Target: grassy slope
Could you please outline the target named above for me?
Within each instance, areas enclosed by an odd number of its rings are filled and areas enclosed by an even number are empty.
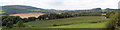
[[[50,30],[52,27],[53,29],[52,30],[57,30],[55,29],[54,28],[62,28],[63,29],[64,28],[68,30],[74,30],[70,28],[106,28],[105,27],[105,23],[107,22],[95,23],[89,23],[92,22],[105,21],[107,20],[102,17],[104,16],[80,16],[82,17],[78,17],[68,18],[61,19],[51,20],[46,20],[38,21],[28,22],[24,24],[26,25],[30,25],[35,27],[23,27],[21,28],[15,27],[11,29],[5,28],[7,29],[4,28],[3,30]],[[53,24],[71,24],[69,25],[57,26],[53,26]],[[41,28],[44,27],[46,28]],[[75,29],[77,30],[79,29]],[[69,28],[71,29],[68,29]]]
[[[62,24],[73,24],[84,23],[95,22],[100,21],[104,21],[106,19],[101,19],[104,17],[98,16],[83,16],[81,17],[68,18],[62,19],[50,20],[46,20],[40,21],[36,21],[25,23],[25,25],[29,25],[37,27],[53,27],[53,24],[59,24],[57,25]]]
[[[105,26],[106,22],[102,22],[104,23],[88,23],[76,24],[66,26],[62,26],[52,27],[49,28],[105,28]]]

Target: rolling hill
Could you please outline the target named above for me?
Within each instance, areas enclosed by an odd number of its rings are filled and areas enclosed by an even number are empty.
[[[38,8],[30,6],[20,5],[9,5],[5,6],[1,6],[2,8],[2,12],[6,12],[2,14],[13,14],[26,13],[48,13],[59,12],[63,12],[58,10],[52,9],[46,9]]]

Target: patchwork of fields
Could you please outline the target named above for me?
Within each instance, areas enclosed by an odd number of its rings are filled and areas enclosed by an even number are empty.
[[[82,16],[78,17],[74,17],[70,18],[59,19],[51,20],[47,20],[35,21],[23,23],[27,26],[25,27],[20,27],[22,28],[15,27],[11,29],[9,29],[10,30],[24,30],[22,29],[27,30],[31,30],[35,29],[34,30],[36,29],[40,30],[41,28],[45,29],[43,28],[105,28],[105,26],[107,22],[105,21],[108,19],[104,19],[104,16]],[[6,28],[5,27],[2,29],[7,30],[9,30]]]

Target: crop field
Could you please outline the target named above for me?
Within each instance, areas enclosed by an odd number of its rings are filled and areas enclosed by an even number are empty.
[[[45,13],[24,13],[22,14],[10,14],[10,16],[20,16],[22,18],[34,17],[37,17],[44,14]]]
[[[42,30],[42,29],[46,30],[44,29],[48,30],[56,28],[69,28],[67,29],[72,28],[107,28],[105,27],[107,19],[104,19],[104,16],[81,16],[79,17],[75,17],[67,18],[59,19],[51,20],[47,20],[35,21],[23,23],[27,26],[25,27],[20,27],[22,28],[15,27],[11,29],[8,29],[11,30],[36,30],[34,29],[39,30],[41,29]],[[7,28],[4,27],[3,30],[8,30]]]

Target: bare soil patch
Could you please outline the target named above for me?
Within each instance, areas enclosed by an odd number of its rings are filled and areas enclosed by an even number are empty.
[[[36,18],[40,16],[40,15],[44,15],[44,13],[24,13],[20,14],[10,14],[10,16],[20,16],[22,18],[34,17],[36,17]]]

